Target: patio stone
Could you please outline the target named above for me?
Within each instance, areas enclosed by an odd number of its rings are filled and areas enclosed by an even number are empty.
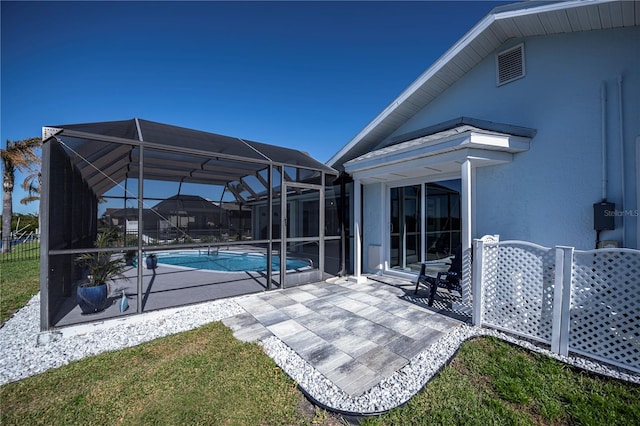
[[[285,290],[285,294],[290,298],[298,302],[304,302],[310,300],[316,299],[318,297],[310,293],[311,292],[307,290],[302,290],[297,288],[293,289]]]
[[[345,328],[353,332],[359,329],[365,329],[374,325],[376,323],[356,315],[351,315],[345,318],[346,320],[344,324]]]
[[[232,328],[239,328],[248,327],[259,323],[253,315],[249,313],[244,313],[231,317],[225,318],[221,321],[228,327]]]
[[[356,358],[378,346],[375,342],[366,339],[362,337],[347,331],[346,333],[332,341],[334,345],[352,357]]]
[[[348,297],[357,300],[370,306],[370,307],[374,307],[387,302],[383,299],[369,294],[361,291],[356,291],[345,295]]]
[[[357,312],[358,315],[362,317],[371,321],[375,321],[376,319],[377,318],[381,316],[384,311],[383,311],[375,306],[373,306],[369,305],[368,307]]]
[[[401,316],[407,309],[406,303],[396,302],[392,302],[385,304],[380,307],[380,308],[391,314],[395,315],[396,316]]]
[[[317,326],[314,326],[310,328],[313,332],[325,339],[332,341],[344,336],[352,334],[351,332],[342,326],[343,321],[340,322],[333,321],[329,322],[326,322]]]
[[[427,342],[423,340],[417,340],[407,336],[402,335],[387,343],[386,348],[394,353],[407,359],[410,359],[419,353],[423,351],[426,347]]]
[[[258,314],[270,312],[277,309],[267,301],[263,300],[259,298],[242,298],[237,301],[237,303],[250,313],[254,314]]]
[[[271,299],[269,299],[269,303],[276,308],[280,308],[298,303],[298,302],[281,293],[279,295]]]
[[[360,311],[370,307],[369,305],[347,297],[343,297],[336,305],[337,306],[353,313],[357,313]]]
[[[274,324],[288,320],[290,317],[286,314],[284,310],[274,310],[266,313],[254,314],[255,319],[264,325],[264,326],[268,326]]]
[[[379,322],[383,325],[392,330],[402,334],[406,334],[410,332],[415,328],[420,326],[420,325],[397,316],[389,314],[391,317],[384,318]]]
[[[330,361],[333,357],[338,357],[341,352],[333,345],[327,342],[325,342],[319,346],[312,348],[314,349],[306,352],[304,358],[313,365],[317,365],[319,363],[326,362]]]
[[[327,319],[336,319],[347,318],[351,317],[351,312],[347,310],[341,308],[337,306],[329,306],[321,312]]]
[[[362,324],[357,327],[350,329],[353,333],[373,342],[377,344],[383,344],[396,338],[401,335],[381,325],[368,321],[368,324]]]
[[[296,304],[283,307],[281,310],[283,312],[287,315],[292,318],[297,318],[303,316],[308,315],[315,312],[309,308],[301,303],[296,303]]]
[[[418,323],[426,318],[428,318],[434,314],[434,312],[425,309],[415,308],[411,307],[404,312],[397,315],[411,322]]]
[[[238,332],[234,333],[234,337],[235,337],[239,340],[246,342],[255,342],[257,341],[273,335],[269,330],[260,323],[256,323],[256,324],[246,327],[241,328]]]
[[[308,301],[303,303],[306,306],[310,309],[311,309],[317,312],[321,312],[325,309],[333,305],[330,303],[322,299],[318,298],[318,299]]]
[[[382,376],[388,376],[408,363],[408,359],[401,356],[381,346],[372,349],[361,356],[357,357],[356,360],[371,369],[376,371]]]
[[[407,336],[412,338],[418,341],[434,341],[442,335],[442,331],[437,330],[426,325],[425,326],[417,328],[408,333]]]
[[[331,320],[324,314],[324,310],[322,310],[321,313],[314,311],[306,315],[299,317],[298,321],[306,326],[311,329],[315,329],[329,326],[334,327],[341,326],[342,320],[337,318]]]
[[[312,351],[317,348],[327,343],[325,339],[308,330],[304,330],[286,338],[282,341],[304,358],[308,360],[306,354],[307,356],[308,351]]]
[[[400,318],[386,311],[382,310],[380,310],[377,317],[376,317],[372,320],[371,321],[384,326],[387,328],[391,329],[390,325],[394,324],[396,320],[399,320]]]
[[[325,359],[316,363],[315,366],[318,371],[324,375],[334,370],[340,366],[350,362],[354,361],[354,358],[347,353],[340,350],[336,350],[331,357]]]
[[[311,289],[307,291],[308,293],[317,297],[322,297],[329,296],[333,294],[330,290],[323,288],[314,288],[316,289]]]
[[[325,376],[348,394],[355,396],[360,394],[369,389],[380,381],[382,377],[375,371],[355,360],[348,362],[329,372]]]
[[[274,335],[282,340],[284,340],[288,337],[306,330],[305,328],[294,320],[291,319],[286,321],[274,324],[267,327]]]

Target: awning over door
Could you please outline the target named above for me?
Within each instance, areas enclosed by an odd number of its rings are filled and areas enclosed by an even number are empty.
[[[529,150],[531,139],[535,134],[535,130],[521,127],[495,123],[463,117],[403,135],[393,139],[389,145],[363,155],[345,163],[345,170],[363,183],[386,182],[429,176],[453,174],[460,174],[461,163],[470,160],[472,167],[478,167],[508,163],[513,160],[513,154]]]

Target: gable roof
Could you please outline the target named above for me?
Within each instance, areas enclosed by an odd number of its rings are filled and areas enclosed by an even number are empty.
[[[517,38],[623,27],[640,26],[640,1],[602,0],[549,1],[548,2],[530,1],[496,7],[448,50],[351,140],[326,163],[331,167],[342,169],[345,162],[360,156],[373,149],[376,145],[389,136],[408,120],[446,90],[476,65],[490,55],[506,41],[512,38]]]
[[[213,202],[197,195],[177,194],[160,202],[153,207],[153,211],[164,212],[174,212],[181,211],[187,213],[196,213],[219,212],[220,207]]]

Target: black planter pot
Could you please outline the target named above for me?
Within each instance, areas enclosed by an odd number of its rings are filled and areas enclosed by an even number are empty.
[[[146,260],[147,269],[156,269],[158,261],[156,257],[147,257]]]
[[[108,295],[107,288],[107,284],[101,284],[103,285],[89,287],[81,286],[77,286],[77,301],[82,311],[82,313],[87,314],[103,311],[107,306]]]

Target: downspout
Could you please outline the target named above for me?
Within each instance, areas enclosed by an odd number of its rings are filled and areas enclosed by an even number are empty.
[[[621,181],[621,190],[622,194],[621,199],[621,210],[626,209],[625,184],[625,160],[624,137],[623,105],[623,81],[621,73],[618,77],[618,80],[619,124],[620,161]],[[626,247],[626,235],[625,216],[623,213],[622,218],[622,247]]]
[[[606,104],[607,100],[606,95],[606,82],[603,81],[601,85],[601,148],[602,152],[601,155],[602,162],[601,169],[601,186],[602,198],[601,202],[605,204],[607,197],[607,141],[606,130],[607,132],[606,121]],[[601,230],[596,230],[596,241],[595,248],[598,249],[600,242],[600,236]]]
[[[602,165],[602,202],[605,202],[607,198],[607,155],[606,124],[606,83],[602,81],[601,90],[601,133]]]

